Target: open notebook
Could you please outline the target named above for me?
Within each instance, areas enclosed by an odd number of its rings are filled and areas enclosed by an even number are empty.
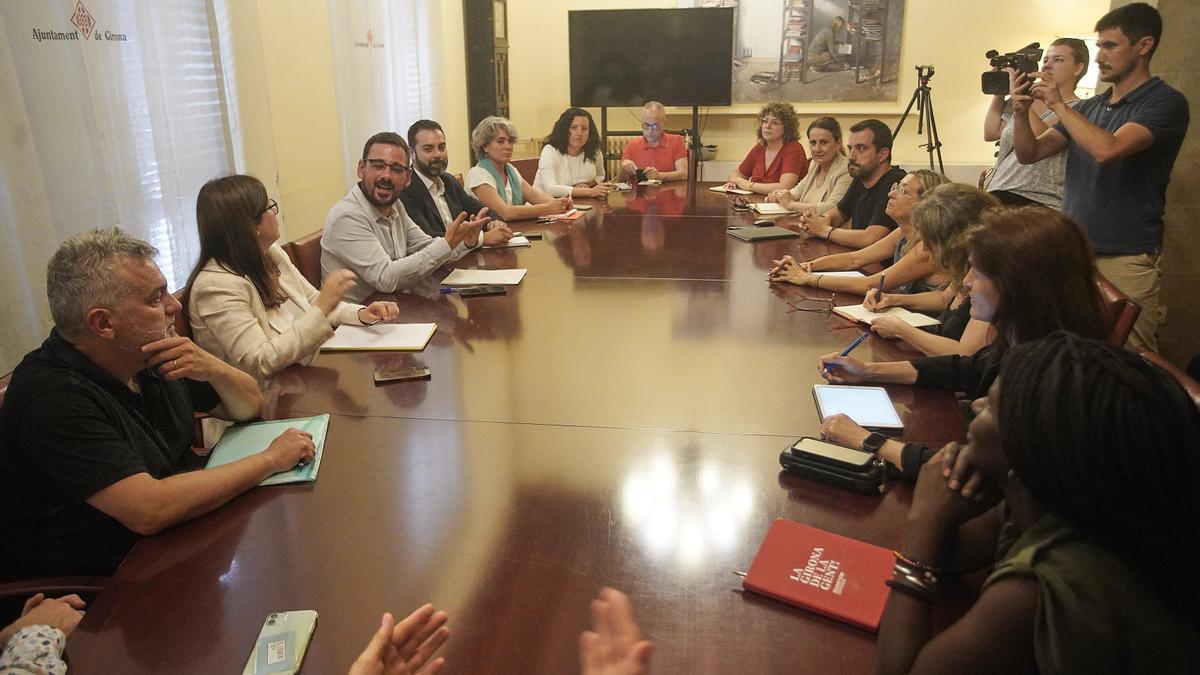
[[[915,327],[934,326],[940,324],[939,320],[899,307],[893,307],[877,312],[872,311],[859,304],[835,307],[833,311],[840,316],[869,325],[879,318],[886,316],[896,317]]]
[[[315,481],[320,467],[330,417],[327,413],[311,417],[265,421],[229,426],[224,432],[209,456],[206,470],[232,463],[263,451],[281,434],[288,429],[295,428],[311,433],[315,446],[315,454],[313,462],[301,468],[296,468],[269,476],[260,485],[271,485]]]

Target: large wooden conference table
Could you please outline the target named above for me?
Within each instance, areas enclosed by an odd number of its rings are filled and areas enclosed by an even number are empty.
[[[463,300],[430,286],[397,296],[404,321],[436,321],[438,332],[422,353],[322,353],[312,366],[287,370],[270,415],[277,417],[332,413],[319,479],[311,485],[258,488],[200,519],[139,542],[88,611],[67,649],[73,673],[240,673],[268,612],[313,608],[320,617],[302,672],[343,673],[368,641],[383,610],[403,615],[427,601],[450,613],[451,638],[442,651],[450,673],[570,673],[578,670],[578,635],[589,623],[589,602],[603,585],[628,592],[643,632],[655,643],[654,670],[663,673],[867,672],[875,667],[874,635],[743,591],[732,570],[746,570],[773,518],[787,518],[883,546],[899,545],[912,492],[902,484],[880,496],[861,496],[781,473],[777,455],[798,437],[819,433],[812,396],[817,356],[842,349],[859,331],[820,308],[828,293],[806,288],[772,288],[764,279],[772,259],[788,253],[807,259],[828,252],[825,242],[795,239],[748,244],[727,236],[726,228],[754,220],[730,209],[727,196],[682,184],[609,197],[579,221],[552,224],[514,223],[514,229],[546,233],[533,247],[472,253],[454,266],[529,269],[524,281],[504,296]],[[906,425],[902,438],[935,443],[961,439],[965,425],[951,393],[889,387]],[[376,386],[371,373],[382,365],[427,364],[432,380]],[[855,355],[864,359],[902,358],[911,352],[874,336]],[[838,304],[862,301],[843,294]]]

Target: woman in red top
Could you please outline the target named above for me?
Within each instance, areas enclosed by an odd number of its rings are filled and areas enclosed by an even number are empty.
[[[808,171],[808,160],[803,146],[799,141],[799,127],[797,113],[789,103],[773,102],[764,106],[759,114],[760,123],[757,133],[758,141],[724,186],[728,189],[737,188],[762,194],[793,188]]]

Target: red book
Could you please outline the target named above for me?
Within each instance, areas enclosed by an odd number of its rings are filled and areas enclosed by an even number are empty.
[[[784,519],[777,519],[772,524],[743,582],[746,589],[876,633],[890,589],[885,583],[892,575],[895,560],[893,551]]]

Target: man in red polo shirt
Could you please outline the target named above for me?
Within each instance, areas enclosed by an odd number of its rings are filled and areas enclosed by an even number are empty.
[[[643,169],[647,179],[655,179],[663,181],[686,180],[688,176],[688,154],[684,139],[681,135],[664,133],[665,110],[663,105],[656,101],[650,101],[644,105],[641,118],[643,137],[631,140],[623,149],[620,176],[620,180],[628,180],[637,169]]]

